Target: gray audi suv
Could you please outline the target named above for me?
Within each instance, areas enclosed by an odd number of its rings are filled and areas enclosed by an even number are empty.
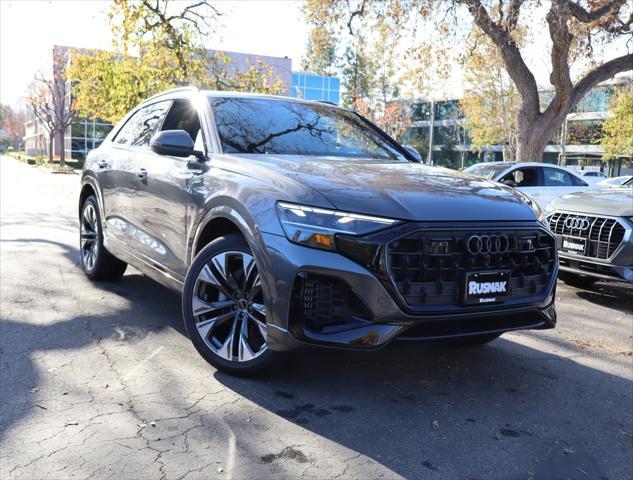
[[[598,280],[612,280],[633,283],[633,178],[621,186],[567,194],[553,200],[547,207],[547,215],[552,231],[558,239],[561,279],[567,283],[578,286],[585,287]]]
[[[380,347],[394,340],[442,339],[452,343],[483,344],[510,330],[552,328],[555,324],[554,294],[558,264],[555,239],[538,207],[528,197],[508,187],[455,171],[421,165],[415,155],[360,115],[329,104],[262,95],[177,89],[152,97],[132,110],[86,158],[79,202],[81,264],[88,277],[95,280],[120,278],[128,264],[182,294],[182,312],[187,331],[198,352],[215,367],[234,374],[249,374],[267,367],[281,352],[307,344],[361,350]]]

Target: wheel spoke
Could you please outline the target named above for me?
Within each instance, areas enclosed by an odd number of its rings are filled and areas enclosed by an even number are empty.
[[[266,309],[265,305],[257,303],[252,303],[250,306],[252,310],[254,310],[260,315],[263,317],[267,316],[266,315]]]
[[[208,302],[199,298],[200,297],[195,296],[192,303],[194,316],[202,315],[232,306],[235,303],[231,300],[227,300],[214,302]]]
[[[227,296],[231,297],[240,292],[240,289],[230,273],[228,269],[228,253],[221,253],[212,259],[212,264],[215,268],[217,272],[216,278],[221,287],[227,292]]]
[[[248,343],[248,339],[245,336],[241,335],[240,336],[238,348],[238,359],[241,363],[253,359],[257,355],[253,352]]]
[[[198,331],[203,339],[207,340],[210,333],[212,329],[228,320],[228,319],[235,318],[236,314],[231,311],[203,321],[196,324]]]
[[[254,317],[252,314],[248,314],[248,318],[255,323],[260,333],[264,340],[267,340],[267,325],[263,322]]]
[[[220,348],[216,352],[219,356],[223,358],[228,360],[232,360],[232,356],[231,352],[232,348],[234,331],[226,338],[226,339]]]

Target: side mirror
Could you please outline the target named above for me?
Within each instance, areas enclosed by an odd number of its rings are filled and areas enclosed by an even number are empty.
[[[507,186],[513,187],[513,188],[517,187],[517,183],[513,180],[509,179],[503,179],[501,183]]]
[[[415,160],[415,161],[419,163],[423,163],[422,157],[418,151],[413,147],[408,145],[403,145],[403,147]]]
[[[154,152],[160,155],[166,155],[180,157],[187,157],[193,155],[195,155],[199,157],[203,155],[202,153],[194,150],[194,142],[189,134],[183,130],[165,130],[156,133],[150,141],[150,149]]]

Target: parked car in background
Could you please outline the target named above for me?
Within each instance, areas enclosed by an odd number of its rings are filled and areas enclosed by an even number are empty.
[[[509,162],[487,162],[474,165],[464,170],[464,172],[491,180],[516,188],[522,192],[527,194],[532,198],[543,208],[553,199],[565,194],[590,188],[589,184],[573,172],[565,168],[559,166],[537,162],[525,162],[521,163]]]
[[[611,178],[597,182],[597,186],[601,188],[618,187],[624,184],[633,179],[633,176],[629,175],[621,176]]]
[[[565,195],[552,201],[548,208],[547,216],[550,227],[557,237],[561,273],[560,278],[573,284],[588,285],[599,279],[619,280],[633,283],[633,179],[630,179],[624,186],[580,192]]]
[[[120,278],[129,264],[182,294],[182,312],[189,337],[202,356],[217,368],[236,374],[248,374],[264,368],[282,351],[306,345],[363,350],[377,348],[399,338],[409,340],[439,339],[469,345],[489,343],[507,330],[554,328],[556,321],[554,294],[558,264],[555,240],[539,208],[521,192],[456,171],[423,165],[397,142],[355,112],[322,103],[273,96],[179,89],[155,96],[133,109],[85,160],[79,204],[81,267],[92,280]]]
[[[581,170],[577,172],[579,176],[583,178],[586,182],[590,184],[594,184],[609,178],[609,176],[600,171],[588,170]]]

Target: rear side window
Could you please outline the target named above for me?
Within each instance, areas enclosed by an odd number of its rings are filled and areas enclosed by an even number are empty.
[[[556,186],[560,187],[575,186],[582,186],[587,184],[579,179],[578,179],[568,172],[559,169],[551,168],[543,168],[544,182],[544,186]]]
[[[166,113],[172,101],[164,101],[143,107],[131,116],[115,137],[114,143],[132,146],[149,146],[149,142]]]
[[[516,187],[533,187],[539,185],[538,176],[538,170],[535,168],[517,168],[504,176],[500,181],[507,180],[512,180],[516,185]]]

